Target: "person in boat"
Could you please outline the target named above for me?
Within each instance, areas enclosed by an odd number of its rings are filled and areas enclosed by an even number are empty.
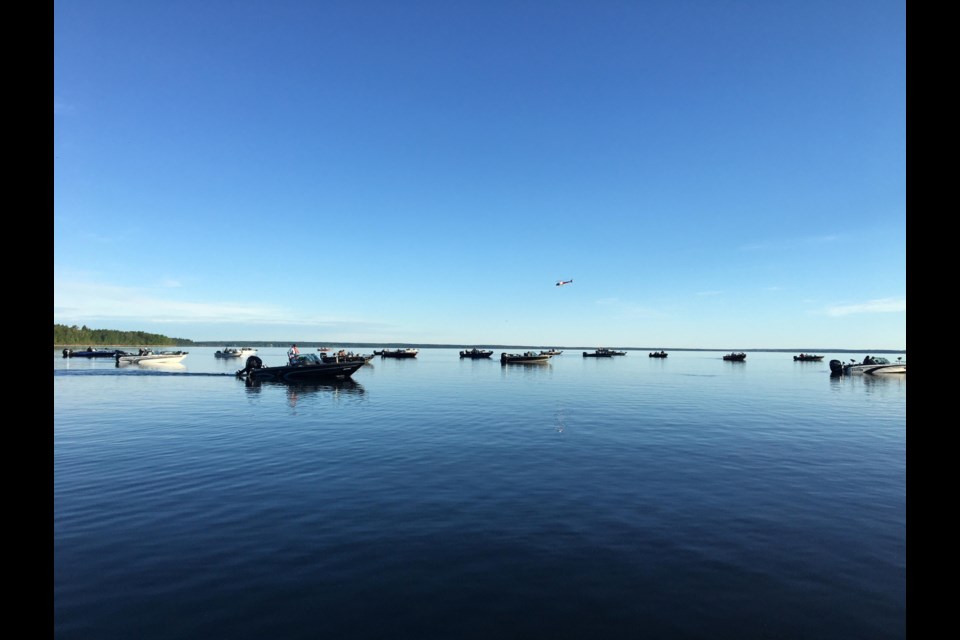
[[[290,348],[287,353],[289,362],[291,364],[296,364],[297,358],[300,352],[296,344],[292,344]]]
[[[862,364],[869,364],[867,365],[875,364],[874,360],[871,355],[867,355],[864,360]]]

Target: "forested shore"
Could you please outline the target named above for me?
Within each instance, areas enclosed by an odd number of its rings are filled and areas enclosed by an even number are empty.
[[[149,346],[169,345],[182,346],[195,344],[191,340],[180,338],[172,338],[167,336],[139,331],[122,331],[106,329],[92,329],[85,326],[79,327],[54,324],[54,346],[72,347],[77,346],[126,346],[130,345]]]

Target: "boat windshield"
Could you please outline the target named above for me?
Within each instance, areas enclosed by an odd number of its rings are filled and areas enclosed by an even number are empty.
[[[305,354],[299,354],[296,358],[296,365],[306,365],[321,364],[320,358],[316,354],[310,353]]]

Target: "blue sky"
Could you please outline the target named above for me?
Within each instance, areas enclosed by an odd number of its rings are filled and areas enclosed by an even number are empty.
[[[576,345],[738,349],[787,348],[906,349],[906,13],[904,0],[364,1],[224,1],[143,3],[114,0],[54,1],[54,323],[151,332],[201,341],[263,340],[393,343]]]

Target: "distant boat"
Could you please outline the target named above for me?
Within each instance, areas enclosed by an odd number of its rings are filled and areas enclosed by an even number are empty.
[[[241,348],[231,347],[225,347],[224,349],[216,351],[214,355],[218,358],[235,358],[248,357],[257,353],[257,349],[246,347]]]
[[[384,350],[380,352],[381,358],[415,358],[418,354],[419,350],[414,348],[401,348],[403,349],[389,350]]]
[[[727,354],[722,357],[724,361],[731,361],[740,362],[745,361],[746,357],[746,353],[742,352],[736,352]]]
[[[554,349],[550,349],[548,350],[541,350],[540,353],[544,355],[554,356],[559,355],[560,355],[564,352],[561,350]]]
[[[521,354],[501,353],[500,360],[502,365],[505,364],[537,364],[549,362],[551,356],[532,351],[528,351]]]
[[[809,362],[822,361],[824,357],[823,355],[819,355],[807,354],[801,353],[803,354],[793,356],[793,361],[802,361]]]
[[[489,358],[492,356],[493,352],[492,350],[487,350],[481,349],[474,348],[467,350],[461,350],[459,353],[460,358],[468,358],[472,359]]]
[[[79,351],[75,351],[71,349],[64,349],[62,353],[63,358],[114,358],[118,355],[126,355],[126,352],[117,349],[111,350],[95,350],[91,347],[89,347],[85,350]]]
[[[583,357],[602,357],[623,356],[627,355],[625,351],[619,351],[607,348],[597,348],[593,353],[583,352]]]
[[[658,352],[650,352],[647,356],[654,358],[665,358],[669,355],[664,351],[660,351]]]
[[[606,350],[602,350],[598,349],[593,352],[583,352],[583,357],[612,358],[614,354]]]

